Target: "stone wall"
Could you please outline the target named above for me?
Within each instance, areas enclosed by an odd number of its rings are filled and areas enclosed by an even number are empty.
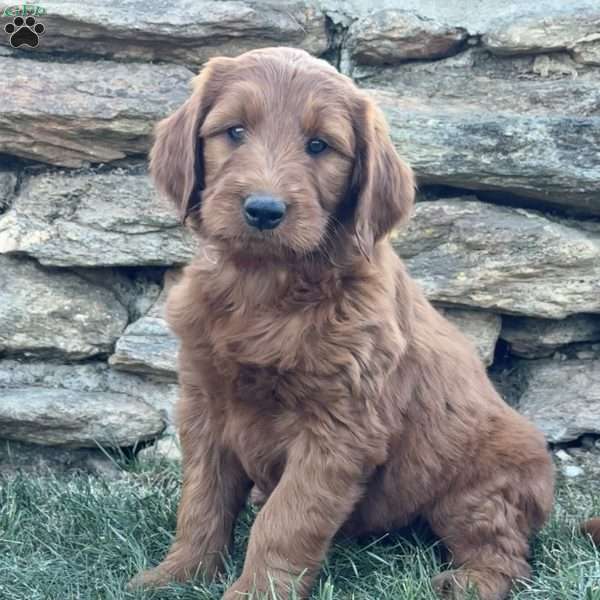
[[[586,434],[600,434],[600,7],[595,0],[526,2],[480,0],[371,2],[246,0],[147,2],[93,0],[44,2],[46,31],[37,50],[11,49],[7,43],[0,46],[0,462],[41,449],[58,461],[89,464],[93,447],[138,447],[172,431],[171,410],[177,394],[175,364],[177,346],[162,317],[165,281],[194,254],[194,242],[178,223],[174,211],[152,190],[144,163],[154,123],[177,107],[188,95],[190,78],[209,57],[270,45],[295,45],[330,61],[375,95],[389,117],[393,140],[418,173],[420,191],[415,216],[407,230],[394,235],[393,243],[431,299],[474,340],[495,381],[509,401],[538,423],[552,443],[571,442]]]

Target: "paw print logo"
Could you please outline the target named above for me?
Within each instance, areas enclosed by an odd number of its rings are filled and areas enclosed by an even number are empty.
[[[12,23],[5,24],[4,31],[11,36],[9,40],[12,47],[17,48],[26,45],[32,48],[38,47],[39,41],[39,36],[45,32],[45,26],[36,20],[33,16],[29,16],[25,19],[19,16],[14,18]]]

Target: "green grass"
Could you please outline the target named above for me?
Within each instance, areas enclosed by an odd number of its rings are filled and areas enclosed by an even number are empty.
[[[177,468],[163,463],[128,470],[121,479],[110,481],[80,475],[67,478],[21,476],[0,481],[0,599],[5,600],[66,600],[185,599],[204,600],[220,598],[226,584],[234,579],[241,567],[245,542],[253,516],[251,509],[245,513],[236,531],[236,551],[230,562],[225,580],[210,585],[190,584],[149,592],[125,592],[126,581],[140,569],[157,563],[164,554],[172,538],[179,495],[179,474]],[[312,597],[316,600],[433,600],[428,579],[440,569],[439,549],[433,544],[411,538],[389,537],[366,544],[342,543],[335,545]],[[574,526],[584,516],[593,512],[600,514],[600,497],[587,490],[561,485],[555,515],[534,544],[534,578],[512,596],[519,600],[600,600],[600,553],[586,540],[576,534]]]

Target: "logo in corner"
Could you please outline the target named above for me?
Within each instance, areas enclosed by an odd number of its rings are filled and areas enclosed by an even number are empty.
[[[10,36],[9,41],[10,45],[14,48],[26,47],[35,48],[39,45],[39,37],[45,33],[46,29],[44,24],[35,18],[46,14],[46,10],[41,6],[26,4],[7,7],[2,12],[3,17],[12,17],[12,22],[7,23],[4,27],[4,31]]]

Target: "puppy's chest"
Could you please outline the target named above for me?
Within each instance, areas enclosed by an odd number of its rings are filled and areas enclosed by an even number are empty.
[[[272,306],[235,311],[223,310],[212,314],[207,322],[209,354],[219,378],[228,382],[231,397],[244,403],[264,402],[266,406],[287,411],[294,415],[308,410],[314,412],[342,402],[376,398],[387,375],[396,362],[401,346],[401,337],[396,323],[371,310],[350,310],[344,305],[331,302],[319,302],[294,310],[277,309]]]
[[[272,307],[254,307],[250,310],[225,312],[213,316],[210,325],[210,341],[215,355],[221,360],[235,363],[241,367],[249,367],[287,371],[296,370],[315,373],[331,371],[330,358],[336,360],[340,353],[348,352],[358,340],[356,328],[350,324],[344,325],[330,316],[334,312],[333,308],[324,305],[319,307],[307,307],[302,310],[279,310]],[[250,370],[245,370],[244,374],[250,376]]]
[[[308,424],[307,412],[311,410],[318,413],[319,408],[310,397],[305,396],[300,379],[292,373],[282,374],[273,369],[243,366],[238,368],[237,373],[231,380],[231,392],[226,399],[227,413],[223,434],[224,443],[235,452],[251,479],[260,485],[263,490],[267,491],[276,485],[285,465],[288,447]]]

